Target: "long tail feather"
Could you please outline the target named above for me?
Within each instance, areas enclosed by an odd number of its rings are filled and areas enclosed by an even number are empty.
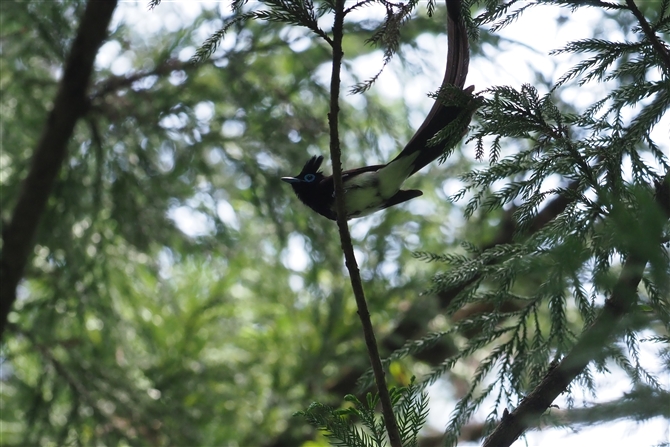
[[[398,156],[391,162],[410,155],[417,151],[421,151],[414,164],[411,175],[442,155],[447,148],[444,142],[430,146],[427,142],[450,123],[458,119],[465,107],[459,106],[447,106],[443,105],[444,95],[439,95],[425,120],[412,138]],[[441,91],[448,86],[453,86],[459,89],[463,89],[469,66],[469,48],[467,32],[461,13],[461,0],[446,0],[447,6],[447,22],[448,40],[447,63],[444,78],[441,87]],[[465,90],[471,92],[471,88]]]

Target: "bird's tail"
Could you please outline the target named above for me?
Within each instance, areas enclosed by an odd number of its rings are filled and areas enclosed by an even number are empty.
[[[446,0],[447,6],[447,25],[448,35],[447,64],[443,81],[433,106],[425,120],[412,138],[398,156],[391,163],[419,151],[419,155],[414,162],[410,176],[449,150],[462,138],[466,131],[474,109],[469,103],[470,93],[474,90],[473,86],[463,91],[469,65],[469,48],[467,32],[461,13],[461,0]],[[444,129],[437,142],[428,142]]]

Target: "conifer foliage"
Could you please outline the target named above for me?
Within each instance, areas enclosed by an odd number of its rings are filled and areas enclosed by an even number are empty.
[[[479,366],[465,397],[459,402],[447,430],[448,444],[455,444],[461,427],[489,396],[495,398],[488,420],[499,424],[485,445],[508,445],[539,418],[557,396],[577,383],[593,390],[592,373],[606,371],[606,362],[613,361],[627,373],[634,390],[650,388],[659,393],[666,393],[655,376],[639,364],[640,343],[664,343],[668,339],[643,340],[642,332],[654,326],[667,335],[669,324],[670,271],[668,261],[668,218],[670,214],[670,183],[667,148],[661,150],[651,133],[669,108],[669,47],[659,39],[669,31],[668,2],[664,2],[649,23],[631,0],[624,5],[595,2],[602,8],[615,8],[633,15],[638,23],[632,30],[633,41],[616,42],[599,39],[585,39],[569,43],[554,54],[569,52],[588,56],[561,77],[550,92],[542,94],[530,84],[518,89],[499,85],[481,92],[483,99],[470,140],[475,142],[479,158],[488,151],[490,166],[461,176],[466,185],[453,199],[470,197],[464,212],[467,216],[504,207],[513,211],[514,240],[467,256],[441,256],[433,254],[416,254],[425,259],[443,262],[447,268],[435,278],[435,290],[463,289],[451,305],[454,310],[473,303],[491,303],[495,311],[461,322],[465,328],[475,325],[481,332],[427,378],[432,382],[458,361],[485,346],[495,346]],[[581,86],[610,81],[615,85],[606,96],[576,114],[557,100],[561,87],[574,80]],[[510,22],[518,12],[506,11],[513,3],[488,2],[487,10],[473,21],[478,25],[493,23],[494,30]],[[556,196],[565,199],[564,208],[540,228],[532,228],[543,205]],[[591,2],[559,2],[572,9],[595,5]],[[512,144],[518,149],[502,157],[503,148]],[[509,302],[517,304],[512,312],[501,310]],[[545,2],[535,2],[524,6],[542,6]],[[507,406],[517,409],[507,415]]]

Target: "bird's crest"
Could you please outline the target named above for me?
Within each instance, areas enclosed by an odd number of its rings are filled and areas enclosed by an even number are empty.
[[[299,177],[309,173],[316,174],[321,173],[319,169],[323,161],[323,156],[312,156],[304,166],[302,170],[299,175]]]

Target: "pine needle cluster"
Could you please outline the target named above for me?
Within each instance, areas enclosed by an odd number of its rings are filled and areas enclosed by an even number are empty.
[[[482,250],[464,243],[465,254],[416,253],[416,258],[444,264],[443,272],[434,276],[434,292],[460,291],[447,310],[452,313],[468,305],[488,304],[495,310],[457,322],[452,330],[411,343],[392,356],[393,360],[419,352],[439,337],[454,333],[476,334],[465,341],[458,354],[443,362],[422,380],[430,385],[462,360],[478,352],[488,352],[476,370],[467,393],[458,403],[446,431],[447,445],[455,445],[462,428],[485,402],[493,401],[488,420],[492,429],[505,409],[517,406],[575,347],[583,332],[594,324],[616,325],[615,333],[594,342],[591,367],[578,371],[576,382],[595,393],[593,371],[607,371],[608,361],[618,365],[629,376],[633,389],[648,387],[656,393],[667,393],[655,375],[639,364],[641,333],[648,330],[670,333],[670,268],[668,244],[670,206],[667,144],[663,150],[652,133],[670,105],[668,46],[657,38],[670,30],[667,1],[663,1],[656,19],[631,30],[637,40],[617,42],[600,39],[577,40],[554,52],[589,55],[561,77],[545,95],[529,84],[521,87],[497,86],[481,92],[481,103],[469,141],[474,141],[479,159],[488,153],[489,167],[463,174],[464,188],[451,198],[455,201],[467,198],[466,217],[502,209],[510,212],[515,226],[512,242]],[[574,80],[580,87],[592,83],[614,83],[609,93],[579,113],[566,113],[558,98],[563,87]],[[634,259],[641,272],[637,293],[627,298],[627,309],[610,322],[596,321],[618,292],[626,262]],[[525,9],[548,2],[527,2],[512,11],[515,2],[489,2],[487,11],[473,21],[478,24],[492,24],[494,31],[516,20]],[[541,226],[536,225],[545,206],[559,198],[565,205]],[[573,9],[584,6],[614,7],[604,2],[559,2]],[[644,341],[665,343],[659,338]],[[632,5],[615,8],[634,10]]]
[[[380,416],[376,413],[376,409],[379,405],[379,396],[367,393],[365,403],[353,395],[348,395],[344,398],[347,403],[343,409],[337,409],[318,403],[314,403],[305,411],[296,414],[303,417],[312,425],[322,431],[331,444],[338,447],[384,447],[388,445],[384,422]],[[401,440],[404,447],[418,447],[418,433],[425,424],[428,416],[428,402],[427,393],[418,386],[413,379],[407,387],[395,388],[389,390],[400,433]]]

